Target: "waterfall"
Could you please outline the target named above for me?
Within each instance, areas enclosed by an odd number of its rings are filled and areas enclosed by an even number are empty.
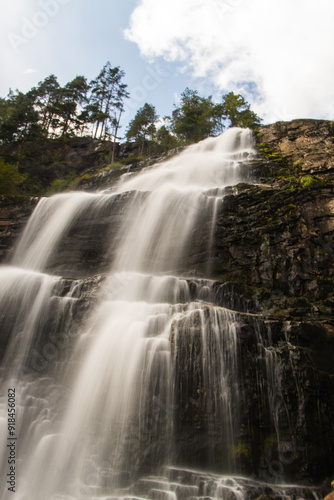
[[[212,279],[192,277],[186,264],[194,245],[194,234],[200,229],[205,231],[203,254],[209,256],[202,269],[210,269],[210,248],[214,239],[216,218],[226,187],[250,180],[248,164],[254,153],[253,137],[250,130],[231,129],[218,137],[208,139],[163,162],[147,168],[136,176],[125,175],[115,189],[96,194],[70,193],[41,199],[17,244],[12,263],[0,269],[1,288],[0,297],[2,336],[1,445],[1,471],[8,471],[8,421],[7,388],[16,388],[15,434],[17,449],[16,464],[16,500],[78,500],[135,497],[174,499],[201,496],[220,498],[243,498],[249,490],[259,485],[251,479],[222,478],[217,473],[232,475],[238,472],[238,459],[247,453],[240,444],[241,408],[246,400],[241,381],[243,369],[240,356],[241,315],[215,304]],[[61,267],[75,265],[73,253],[67,253],[63,263],[59,256],[70,235],[82,222],[92,228],[116,208],[121,211],[115,228],[109,226],[103,235],[103,261],[109,269],[103,275],[81,279],[76,276],[61,277]],[[265,364],[267,391],[260,396],[274,405],[276,358],[269,350]],[[213,470],[205,475],[187,469],[186,464]],[[2,498],[13,498],[4,479]],[[87,244],[78,237],[76,250]],[[278,426],[278,418],[274,417],[273,433]],[[258,332],[258,344],[264,341]]]

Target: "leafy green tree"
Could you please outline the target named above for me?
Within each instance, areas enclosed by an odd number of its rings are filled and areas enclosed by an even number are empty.
[[[1,128],[2,124],[6,123],[13,111],[13,108],[12,108],[8,99],[0,98],[0,126]]]
[[[20,141],[34,137],[40,130],[38,123],[39,117],[37,112],[34,107],[34,102],[30,95],[16,91],[16,93],[10,91],[5,105],[3,105],[3,117],[0,128],[0,139],[5,142],[10,143],[20,142]]]
[[[103,139],[112,136],[115,142],[120,125],[120,119],[124,109],[124,99],[130,97],[123,82],[124,72],[118,67],[112,68],[109,61],[102,69],[97,78],[89,84],[84,76],[78,76],[64,86],[60,86],[55,75],[50,75],[29,92],[30,97],[34,100],[35,108],[39,115],[39,123],[47,136],[67,135],[73,133],[81,133],[90,126],[93,130],[93,137]]]
[[[215,129],[215,124],[214,105],[211,96],[207,98],[199,96],[198,92],[187,88],[181,95],[181,99],[180,106],[175,108],[172,114],[172,131],[187,144],[197,142],[213,134]]]
[[[163,125],[157,130],[156,135],[156,141],[160,152],[167,152],[172,149],[178,147],[180,144],[176,136],[171,133],[165,125]]]
[[[74,130],[80,127],[81,123],[78,119],[78,109],[86,102],[89,86],[85,77],[81,76],[77,76],[74,80],[66,84],[64,88],[60,89],[60,97],[57,108],[57,113],[60,118],[61,135],[67,134],[70,130],[71,124]]]
[[[61,98],[61,88],[55,75],[51,74],[43,82],[39,82],[38,86],[33,88],[28,94],[34,100],[35,109],[37,110],[42,129],[48,137],[51,129],[55,129],[59,123],[59,119],[56,118],[59,110]]]
[[[158,118],[155,107],[151,104],[145,103],[143,107],[138,110],[133,120],[131,120],[129,125],[128,130],[126,135],[127,139],[133,139],[140,144],[140,153],[144,155],[145,143],[150,136],[152,142],[156,131],[156,127],[155,123]]]
[[[16,92],[10,91],[7,99],[6,106],[3,106],[3,118],[0,124],[0,140],[2,144],[15,144],[17,147],[17,167],[18,167],[24,152],[25,142],[32,141],[42,138],[43,134],[39,122],[39,116],[34,106],[34,101],[32,97],[29,93],[25,94],[17,91]]]
[[[52,135],[57,135],[57,130],[60,130],[60,134],[64,135],[79,128],[81,124],[78,119],[79,111],[86,101],[86,97],[89,87],[85,77],[78,76],[63,87],[60,86],[55,75],[51,75],[42,82],[39,82],[38,86],[30,91],[29,95],[34,99],[35,107],[39,114],[40,123],[47,136]]]
[[[230,126],[234,127],[255,128],[260,125],[261,120],[250,108],[250,106],[241,94],[234,94],[232,91],[223,96],[222,103],[216,105],[215,110],[215,114],[218,126],[224,126],[226,120],[230,122]]]

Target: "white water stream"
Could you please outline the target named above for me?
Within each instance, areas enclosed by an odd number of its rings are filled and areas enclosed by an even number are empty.
[[[172,463],[176,446],[173,440],[176,391],[181,402],[187,387],[176,387],[174,363],[189,355],[189,337],[199,335],[203,358],[203,384],[208,390],[206,408],[216,415],[210,425],[225,427],[224,451],[234,447],[238,417],[234,409],[239,399],[237,347],[234,314],[221,308],[205,305],[210,282],[204,283],[193,302],[187,280],[173,275],[185,256],[196,222],[205,213],[211,222],[208,246],[213,242],[215,219],[225,186],[237,184],[247,178],[247,162],[254,152],[252,135],[249,130],[231,129],[222,135],[187,148],[184,152],[135,176],[124,178],[113,193],[71,193],[40,200],[15,250],[13,265],[0,268],[0,301],[3,336],[2,343],[7,345],[1,368],[2,379],[1,402],[1,444],[2,498],[21,500],[87,500],[127,496],[119,490],[157,466]],[[94,215],[111,197],[129,191],[146,192],[140,204],[133,202],[120,230],[120,243],[108,277],[103,283],[103,291],[79,334],[72,335],[71,326],[64,328],[64,345],[60,346],[56,337],[60,321],[71,325],[72,309],[79,299],[77,284],[62,292],[61,278],[47,275],[49,259],[61,244],[64,234],[84,211]],[[16,388],[16,494],[10,493],[5,477],[8,467],[7,388]],[[178,497],[173,486],[162,493],[161,484],[152,498],[184,498],[201,495],[197,486],[190,487],[189,492]],[[229,489],[218,482],[214,495],[217,499],[234,490],[238,498],[243,498],[242,487],[234,484]],[[233,456],[225,458],[233,471]]]

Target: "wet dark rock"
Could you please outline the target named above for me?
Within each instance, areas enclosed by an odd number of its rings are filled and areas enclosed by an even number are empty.
[[[38,331],[32,346],[32,355],[23,364],[22,368],[23,372],[47,373],[53,369],[55,363],[62,361],[69,355],[75,342],[82,331],[83,326],[91,315],[97,297],[101,298],[101,290],[105,276],[98,275],[81,280],[61,279],[55,281],[51,291],[50,301],[45,307],[44,312],[38,324]],[[1,362],[9,341],[11,332],[15,327],[23,330],[28,313],[18,317],[15,301],[8,301],[7,307],[1,312],[0,319],[1,334],[0,339],[0,360]],[[39,291],[38,280],[35,288],[30,289],[31,301],[32,305]]]
[[[182,322],[172,325],[171,340],[177,368],[175,383],[176,406],[173,410],[178,454],[175,459],[179,465],[225,470],[237,468],[239,472],[268,483],[286,481],[319,484],[334,472],[334,239],[334,154],[334,134],[332,121],[296,120],[260,128],[258,138],[259,156],[251,161],[249,181],[227,189],[218,211],[212,243],[210,247],[210,219],[203,212],[194,230],[182,268],[171,270],[174,274],[185,276],[189,286],[191,300],[205,301],[207,305],[189,315],[187,329]],[[47,272],[65,277],[55,297],[60,301],[72,292],[74,300],[71,312],[73,338],[93,305],[120,242],[119,229],[127,217],[128,200],[135,200],[139,207],[145,194],[135,197],[134,192],[113,196],[95,213],[88,210],[79,216],[48,263]],[[232,417],[236,442],[232,445],[226,438],[226,416],[217,415],[211,388],[207,386],[204,348],[201,322],[210,316],[211,304],[230,309],[235,328],[235,336],[229,347],[215,345],[216,351],[225,353],[230,375],[229,380],[233,388],[233,377],[238,377],[240,393],[233,392]],[[0,239],[0,258],[8,259],[13,244],[37,200],[32,200],[21,206],[14,199],[12,204],[6,200],[0,203],[0,223],[4,229]],[[52,317],[47,317],[40,338],[43,346],[50,333],[60,339],[67,336],[68,311],[65,307],[57,325]],[[249,500],[263,500],[283,497],[276,490],[248,483]],[[170,479],[185,484],[195,484],[194,472],[169,471]],[[197,480],[202,497],[214,498],[213,480]],[[291,498],[313,498],[307,489],[291,491]],[[90,158],[90,147],[79,141],[75,148],[87,152],[86,159]],[[58,342],[57,356],[65,355],[65,343]],[[206,333],[210,342],[214,343],[214,332],[208,327]],[[33,348],[42,356],[38,343]],[[210,286],[204,283],[203,278],[210,280]],[[208,193],[221,198],[221,193]],[[221,322],[220,331],[226,326]]]
[[[213,470],[236,468],[243,474],[249,474],[268,482],[286,481],[319,482],[333,470],[334,464],[332,453],[334,442],[333,428],[334,416],[333,377],[317,364],[321,356],[318,350],[308,346],[302,347],[299,335],[305,325],[294,325],[261,315],[234,313],[227,324],[220,322],[220,332],[223,338],[229,338],[226,328],[233,320],[236,331],[237,346],[236,350],[227,339],[224,348],[224,361],[227,373],[230,373],[230,387],[238,387],[238,391],[228,394],[232,401],[232,421],[225,420],[222,414],[218,419],[212,403],[220,395],[212,393],[213,388],[206,385],[208,378],[207,371],[215,367],[219,374],[219,350],[211,331],[212,321],[207,321],[205,343],[210,345],[211,361],[207,357],[202,332],[202,324],[196,311],[192,315],[171,329],[176,361],[176,435],[179,465],[186,463],[195,468],[208,467]],[[226,432],[236,425],[233,432],[238,445],[230,446]],[[307,328],[315,333],[322,327],[307,323]],[[203,310],[206,318],[210,313],[209,307]]]
[[[0,198],[0,262],[8,262],[11,258],[13,247],[34,209],[38,202],[38,198],[34,198],[17,196],[6,196],[2,195]]]
[[[119,230],[126,219],[131,201],[138,203],[146,195],[131,192],[117,195],[110,197],[98,207],[87,205],[86,209],[77,216],[68,229],[57,249],[53,254],[47,264],[47,272],[72,279],[85,278],[100,273],[108,272],[113,261],[116,249],[120,242]]]

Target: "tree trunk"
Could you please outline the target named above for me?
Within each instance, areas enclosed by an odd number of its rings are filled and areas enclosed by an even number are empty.
[[[95,132],[93,138],[96,139],[99,126],[99,122],[98,121],[96,127]]]
[[[119,116],[117,120],[115,125],[114,136],[112,151],[112,159],[111,163],[113,164],[115,160],[115,154],[116,146],[117,134],[119,127],[122,111],[121,109],[119,115]]]
[[[46,129],[47,135],[48,137],[49,135],[49,131],[50,127],[54,114],[52,113],[49,117]]]
[[[68,127],[69,118],[66,118],[65,122],[63,126],[62,135],[63,137],[66,134]]]
[[[102,140],[102,137],[105,125],[105,121],[103,121],[102,124],[100,134],[100,140]]]

